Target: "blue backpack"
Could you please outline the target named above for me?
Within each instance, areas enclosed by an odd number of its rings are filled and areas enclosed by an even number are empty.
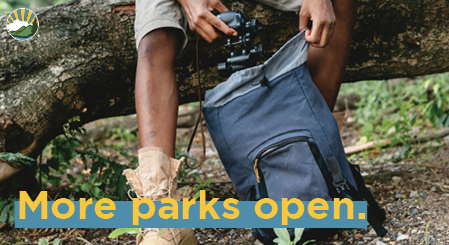
[[[259,200],[267,197],[279,202],[283,198],[297,198],[303,201],[310,201],[316,198],[321,198],[328,201],[338,198],[348,197],[355,201],[368,201],[368,220],[379,236],[384,236],[387,232],[382,226],[385,216],[385,211],[379,207],[370,192],[366,187],[357,167],[353,165],[347,160],[341,140],[337,124],[323,97],[312,81],[306,64],[309,44],[305,40],[304,30],[290,40],[262,65],[235,72],[231,75],[227,81],[206,92],[203,111],[207,126],[221,160],[239,195],[240,200]],[[271,228],[253,230],[257,238],[265,244],[273,244],[273,239],[277,237]],[[306,229],[302,240],[322,237],[327,232],[335,232],[335,229]],[[289,231],[293,238],[293,230]]]

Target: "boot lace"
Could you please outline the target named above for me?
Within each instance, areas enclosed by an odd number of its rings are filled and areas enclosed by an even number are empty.
[[[132,201],[133,197],[132,199],[130,192],[134,192],[136,196],[140,199],[144,198],[148,198],[151,200],[156,201],[161,199],[165,197],[171,198],[172,188],[174,184],[174,182],[173,178],[169,178],[169,187],[167,188],[161,188],[152,190],[150,193],[143,194],[139,195],[138,190],[134,188],[133,184],[134,184],[132,180],[131,180],[125,183],[131,187],[128,191],[127,193],[129,197]],[[145,238],[148,233],[152,233],[154,232],[159,235],[161,228],[141,228],[139,229]],[[168,229],[172,234],[173,238],[175,242],[175,244],[178,244],[175,233],[173,229],[174,228],[165,228]]]

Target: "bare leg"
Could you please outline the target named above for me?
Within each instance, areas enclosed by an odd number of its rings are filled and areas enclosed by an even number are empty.
[[[331,111],[333,110],[342,81],[344,72],[348,61],[351,41],[351,36],[355,20],[357,5],[356,0],[349,0],[345,1],[334,1],[333,7],[337,22],[335,27],[333,36],[329,45],[324,48],[318,48],[310,47],[308,60],[307,64],[313,81],[323,96]]]
[[[174,157],[175,151],[176,127],[178,108],[178,92],[174,67],[174,62],[181,38],[180,31],[172,28],[166,28],[153,31],[144,37],[139,44],[135,91],[136,107],[141,147],[153,146],[164,148],[170,157]]]

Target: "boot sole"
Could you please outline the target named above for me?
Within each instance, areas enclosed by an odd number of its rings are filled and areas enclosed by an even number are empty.
[[[182,241],[179,245],[197,245],[198,243],[194,232],[192,232],[186,239]]]

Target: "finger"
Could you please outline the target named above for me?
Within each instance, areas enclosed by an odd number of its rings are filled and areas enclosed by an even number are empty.
[[[308,21],[310,17],[308,14],[300,12],[299,17],[299,31],[301,31],[305,29],[306,28],[307,28]]]
[[[212,2],[212,6],[213,8],[221,13],[221,12],[225,12],[229,11],[227,7],[224,5],[223,4],[220,0],[217,0]]]
[[[213,40],[209,38],[209,36],[202,30],[200,26],[196,25],[194,25],[192,29],[194,31],[199,35],[205,40],[209,43],[211,43]]]
[[[198,30],[198,34],[200,34],[206,41],[210,43],[217,39],[218,39],[222,36],[217,32],[216,32],[214,28],[207,22],[203,20],[203,21],[198,24],[200,25],[197,25]]]
[[[324,48],[326,46],[330,43],[330,35],[329,35],[331,31],[330,32],[329,28],[324,28],[321,34],[321,37],[320,42],[314,47],[320,47]]]
[[[311,30],[311,33],[308,37],[306,34],[306,41],[307,41],[312,44],[316,44],[316,45],[320,43],[322,30],[323,30],[323,26],[321,22],[316,21],[315,20]]]
[[[211,13],[206,16],[206,21],[216,28],[223,32],[224,34],[233,36],[237,36],[238,33],[234,30],[230,28],[221,20],[217,17]]]
[[[334,30],[335,25],[335,21],[330,20],[330,21],[325,24],[323,28],[323,30],[321,34],[321,39],[319,45],[319,46],[324,47],[330,44],[331,40]]]
[[[202,31],[206,34],[211,41],[213,41],[220,38],[221,36],[209,23],[205,21],[201,26]]]

